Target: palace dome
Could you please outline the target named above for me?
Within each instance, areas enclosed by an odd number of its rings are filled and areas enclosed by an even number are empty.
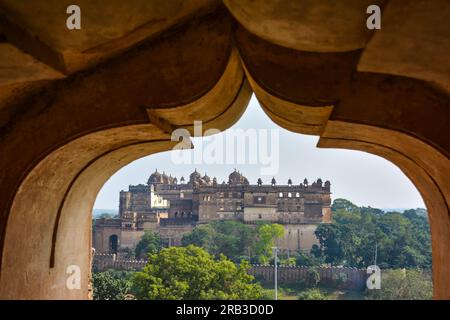
[[[190,181],[193,182],[201,179],[202,178],[200,173],[199,173],[196,168],[195,171],[190,174]]]
[[[204,184],[204,182],[200,173],[199,173],[196,168],[195,171],[190,174],[189,179],[188,185],[193,186],[198,186],[202,184]]]
[[[206,185],[211,185],[211,179],[205,172],[205,174],[202,178],[202,179]]]
[[[249,183],[248,179],[235,169],[229,176],[229,178],[228,183],[232,185],[248,185]]]
[[[147,185],[163,183],[163,175],[157,171],[157,168],[154,173],[151,174],[147,182]]]

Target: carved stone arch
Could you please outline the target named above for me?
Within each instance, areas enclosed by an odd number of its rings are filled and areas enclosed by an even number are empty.
[[[358,63],[361,58],[361,51],[313,53],[300,51],[275,45],[253,35],[239,26],[235,34],[246,75],[265,113],[278,125],[293,132],[320,136],[317,147],[355,149],[378,155],[397,165],[414,184],[422,196],[429,212],[432,242],[434,298],[448,298],[450,290],[450,214],[450,184],[447,173],[450,169],[449,153],[450,139],[444,134],[448,129],[450,99],[446,92],[424,81],[401,76],[358,71]],[[268,51],[273,55],[261,54]]]
[[[42,100],[47,104],[42,113],[35,116],[24,114],[11,125],[1,139],[0,150],[12,156],[0,160],[10,171],[1,174],[11,180],[8,192],[0,187],[7,201],[10,194],[12,202],[2,201],[0,211],[7,218],[6,223],[1,225],[1,250],[0,297],[22,299],[86,299],[89,293],[90,257],[91,235],[91,212],[97,193],[109,177],[123,166],[143,156],[172,149],[178,141],[170,141],[170,133],[176,128],[185,128],[192,133],[194,120],[203,120],[203,131],[209,128],[226,129],[239,119],[250,100],[251,90],[243,72],[237,52],[230,44],[230,22],[222,12],[194,22],[180,31],[160,40],[143,45],[127,54],[129,58],[112,60],[88,73],[81,73],[45,88],[28,101],[30,114],[42,107]],[[68,290],[65,285],[67,265],[78,264],[82,272],[82,290]],[[174,69],[172,62],[182,51],[184,62]],[[17,153],[19,162],[9,164]],[[44,133],[37,139],[32,138],[38,131]],[[24,176],[17,175],[15,170],[25,172]],[[29,168],[24,171],[21,161]],[[18,237],[26,232],[27,237]],[[139,69],[148,70],[140,74]],[[31,147],[22,149],[23,144]],[[203,46],[208,42],[208,50]]]
[[[449,178],[450,137],[448,133],[449,113],[450,64],[448,59],[450,32],[448,26],[450,3],[446,0],[424,1],[407,1],[408,10],[403,10],[404,1],[351,0],[342,2],[324,0],[285,2],[270,0],[261,3],[248,0],[188,0],[181,6],[176,2],[146,2],[140,6],[134,1],[120,2],[121,11],[112,3],[107,21],[91,18],[103,14],[103,6],[87,3],[92,28],[69,35],[53,23],[65,20],[65,11],[49,4],[6,1],[1,4],[4,39],[0,51],[7,67],[0,70],[0,250],[0,298],[33,299],[84,299],[88,297],[90,247],[90,211],[99,188],[119,168],[139,157],[172,148],[170,134],[174,128],[187,128],[191,133],[193,120],[203,120],[203,131],[210,128],[226,129],[240,117],[254,91],[263,109],[274,122],[291,131],[320,136],[318,147],[334,147],[360,150],[379,155],[395,163],[414,183],[422,195],[429,210],[433,251],[434,298],[450,298],[450,255]],[[368,4],[379,4],[384,9],[382,32],[369,32],[365,26],[364,9]],[[82,270],[82,290],[67,290],[65,268],[69,264],[78,264]],[[36,9],[56,19],[36,19]],[[134,18],[133,25],[118,12],[129,12]]]

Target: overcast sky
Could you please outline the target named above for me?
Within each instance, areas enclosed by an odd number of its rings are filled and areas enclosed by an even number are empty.
[[[101,190],[94,205],[95,209],[118,209],[119,191],[128,189],[129,184],[145,184],[149,176],[156,168],[161,172],[188,179],[189,175],[195,168],[204,175],[205,171],[211,178],[215,176],[219,182],[228,181],[228,175],[236,168],[248,178],[251,184],[255,184],[259,176],[267,185],[274,176],[278,184],[286,184],[290,177],[295,185],[307,178],[310,183],[320,177],[323,181],[330,180],[331,184],[332,199],[339,198],[346,198],[358,205],[382,208],[410,208],[425,207],[419,193],[410,181],[395,165],[380,157],[363,152],[338,149],[324,149],[316,148],[318,137],[293,133],[279,127],[269,119],[259,106],[257,100],[253,97],[242,118],[230,128],[232,133],[236,133],[236,129],[246,130],[258,138],[257,145],[267,145],[269,159],[264,158],[264,148],[259,147],[255,157],[250,158],[249,151],[254,150],[247,143],[245,164],[237,163],[239,157],[235,153],[233,164],[223,160],[224,164],[207,164],[203,163],[177,164],[180,155],[195,161],[193,150],[179,151],[175,154],[170,151],[152,155],[136,160],[120,170],[109,179]],[[231,143],[226,131],[209,138],[193,138],[194,149],[199,150],[203,147],[204,152],[198,154],[216,154],[215,159],[222,159],[214,152],[221,143]],[[242,151],[236,142],[234,151],[242,155]],[[264,175],[264,170],[275,169],[273,173]],[[230,149],[222,155],[231,154]],[[271,135],[278,137],[271,140]]]

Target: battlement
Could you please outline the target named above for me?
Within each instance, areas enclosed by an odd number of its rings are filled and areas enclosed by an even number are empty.
[[[96,226],[109,227],[120,227],[122,223],[122,221],[121,219],[111,218],[97,218],[99,219],[95,219],[95,224]]]
[[[368,276],[366,269],[361,269],[348,267],[314,267],[319,274],[321,285],[342,289],[359,290],[364,290]],[[93,268],[97,271],[105,271],[109,269],[133,271],[138,271],[143,269],[147,262],[146,260],[119,260],[116,254],[100,253],[94,255]],[[292,266],[280,265],[278,269],[277,279],[279,284],[290,284],[297,283],[307,278],[307,273],[312,267],[304,266]],[[247,272],[260,282],[268,284],[274,282],[274,266],[270,265],[263,265],[253,264]]]
[[[358,290],[364,290],[368,276],[365,269],[361,269],[348,267],[314,267],[314,268],[319,274],[321,285],[343,289]],[[307,278],[307,273],[313,267],[302,266],[278,266],[277,282],[281,284],[288,284],[297,283],[301,280]],[[274,266],[266,265],[252,265],[248,272],[258,280],[264,283],[272,283],[274,280]]]
[[[137,185],[129,185],[129,192],[147,193],[150,192],[150,186],[141,184]]]
[[[254,184],[235,184],[225,183],[214,185],[199,185],[194,188],[194,192],[229,190],[238,191],[238,190],[253,191],[271,192],[275,191],[280,192],[316,192],[318,191],[329,192],[331,185],[329,181],[322,183],[322,181],[319,177],[319,179],[311,184],[308,184],[306,178],[303,183],[297,184]],[[183,188],[183,185],[178,185],[178,188]],[[185,185],[187,189],[190,186]]]
[[[95,253],[93,257],[93,269],[96,271],[105,271],[110,269],[119,270],[125,270],[130,271],[143,269],[143,268],[147,262],[146,260],[133,260],[121,259],[117,254],[105,253]]]

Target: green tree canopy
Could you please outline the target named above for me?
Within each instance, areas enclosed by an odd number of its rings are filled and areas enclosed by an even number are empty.
[[[162,242],[161,237],[157,234],[151,231],[146,230],[144,234],[141,239],[136,246],[135,251],[135,256],[140,259],[145,259],[149,253],[154,253],[158,252],[161,248],[162,246]]]
[[[94,300],[124,300],[131,286],[131,282],[127,279],[131,276],[126,272],[111,270],[103,272],[93,272],[93,296]]]
[[[134,273],[133,282],[133,292],[138,299],[166,299],[170,300],[189,299],[260,299],[264,292],[259,284],[254,283],[254,277],[247,273],[249,266],[246,261],[238,265],[229,260],[223,255],[217,260],[205,250],[195,246],[190,245],[186,247],[175,247],[165,248],[154,254],[149,254],[148,263],[141,272]]]
[[[382,270],[381,277],[381,287],[377,290],[367,290],[367,298],[377,300],[428,300],[432,298],[432,293],[433,289],[432,285],[431,276],[426,274],[418,270],[406,270],[397,269],[395,270]]]
[[[431,268],[431,243],[428,219],[422,214],[418,215],[414,210],[409,210],[404,213],[392,212],[385,213],[378,209],[367,207],[359,207],[344,199],[336,199],[333,205],[333,220],[331,224],[323,224],[318,227],[315,232],[320,244],[311,251],[316,256],[333,265],[344,265],[354,267],[366,267],[374,263],[375,249],[377,249],[377,263],[382,268]]]
[[[242,259],[250,260],[252,256],[257,256],[259,261],[267,262],[271,255],[271,248],[274,244],[275,240],[283,236],[284,228],[280,225],[265,223],[254,225],[250,225],[235,221],[218,221],[213,223],[198,226],[191,232],[183,236],[181,245],[186,246],[192,244],[203,248],[211,254],[217,256],[223,254],[230,259],[239,263]]]
[[[276,240],[283,237],[284,233],[284,229],[282,225],[276,224],[261,224],[258,229],[258,240],[255,246],[256,253],[258,257],[259,262],[263,264],[267,264],[272,256],[272,248],[275,244]]]

